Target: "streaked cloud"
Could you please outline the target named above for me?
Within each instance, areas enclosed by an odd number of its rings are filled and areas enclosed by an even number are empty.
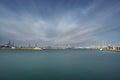
[[[90,1],[84,0],[86,1],[78,0],[65,0],[59,1],[55,0],[47,1],[49,0],[42,1],[44,0],[36,1],[32,0],[28,1],[29,0],[21,1],[16,1],[12,0],[10,1],[0,1],[1,2],[0,9],[0,35],[1,43],[3,39],[4,40],[20,41],[34,41],[39,43],[48,44],[79,44],[92,43],[96,41],[101,41],[103,40],[108,41],[112,40],[111,41],[115,40],[116,41],[120,40],[120,38],[112,39],[109,35],[115,35],[119,37],[118,32],[119,34],[120,28],[119,22],[120,18],[120,7],[119,9],[120,2],[119,0],[115,0],[114,3],[112,0],[108,0],[104,1],[103,0],[97,1],[92,0]],[[13,3],[17,3],[16,4],[12,6]],[[84,5],[80,4],[83,2]]]

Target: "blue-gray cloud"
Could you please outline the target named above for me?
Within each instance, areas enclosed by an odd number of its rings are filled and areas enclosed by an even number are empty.
[[[99,0],[100,1],[88,0],[83,1],[81,0],[43,0],[45,1],[41,0],[36,1],[32,0],[24,0],[26,1],[20,0],[21,1],[14,0],[8,1],[10,0],[4,0],[6,1],[1,1],[0,6],[0,38],[1,42],[5,40],[12,40],[17,42],[22,41],[35,41],[39,43],[48,44],[64,44],[91,43],[102,40],[109,41],[116,41],[120,40],[119,36],[120,26],[119,22],[120,20],[120,7],[119,9],[120,2],[119,0],[115,0],[114,2],[111,0],[105,0],[107,1]]]

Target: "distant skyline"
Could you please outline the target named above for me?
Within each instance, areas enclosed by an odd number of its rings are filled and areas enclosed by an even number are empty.
[[[0,44],[5,44],[10,40],[14,42],[18,45],[25,45],[30,43],[32,44],[36,43],[39,45],[60,45],[64,44],[79,45],[83,45],[99,43],[103,41],[109,42],[110,41],[119,42],[120,40],[120,0],[0,0]]]

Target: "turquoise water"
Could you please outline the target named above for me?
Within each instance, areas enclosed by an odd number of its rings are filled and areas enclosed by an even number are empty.
[[[101,51],[97,50],[83,50],[75,49],[77,50],[70,49],[66,49],[68,50],[43,50],[39,51],[31,50],[0,50],[0,80],[120,80],[120,52]]]

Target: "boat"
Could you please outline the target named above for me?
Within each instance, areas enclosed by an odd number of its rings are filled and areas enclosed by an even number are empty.
[[[34,50],[42,50],[42,48],[36,47],[35,46]]]
[[[101,51],[104,49],[100,48],[100,52]]]

